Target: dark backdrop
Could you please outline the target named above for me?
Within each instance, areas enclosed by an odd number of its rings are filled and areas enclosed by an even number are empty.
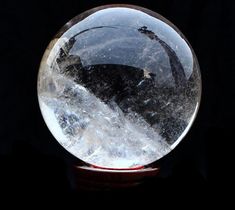
[[[51,135],[42,118],[38,105],[36,88],[37,74],[41,58],[47,45],[55,33],[69,20],[81,12],[96,6],[113,3],[126,3],[139,5],[148,8],[161,14],[175,24],[185,35],[193,47],[198,58],[201,69],[203,85],[201,106],[196,120],[186,137],[177,148],[162,161],[162,171],[161,176],[137,189],[145,191],[157,190],[160,185],[175,184],[179,187],[185,185],[191,188],[197,187],[202,191],[214,175],[226,175],[229,169],[224,166],[224,162],[221,158],[225,150],[230,147],[230,143],[232,139],[230,135],[235,127],[231,120],[233,118],[234,98],[234,67],[235,57],[234,53],[235,5],[233,1],[217,0],[185,0],[125,1],[85,1],[81,0],[51,1],[11,1],[0,2],[0,42],[0,64],[1,68],[0,85],[0,111],[1,115],[0,128],[0,189],[35,191],[41,190],[48,191],[71,191],[70,178],[67,172],[68,164],[74,160],[57,142]]]

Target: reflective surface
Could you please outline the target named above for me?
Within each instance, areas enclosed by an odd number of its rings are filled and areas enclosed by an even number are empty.
[[[183,138],[192,124],[199,106],[201,91],[201,79],[197,60],[191,48],[184,37],[175,26],[156,13],[140,7],[123,5],[111,5],[92,9],[74,18],[64,26],[51,42],[46,50],[40,66],[38,78],[38,96],[41,110],[46,123],[51,132],[61,145],[78,158],[93,165],[108,168],[131,168],[149,164],[159,159],[171,151]]]

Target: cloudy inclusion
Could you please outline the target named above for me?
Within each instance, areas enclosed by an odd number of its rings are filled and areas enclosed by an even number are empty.
[[[40,106],[42,110],[43,116],[49,128],[54,136],[59,142],[63,146],[70,152],[77,157],[88,163],[104,167],[117,168],[128,168],[145,165],[158,159],[168,152],[170,148],[164,139],[152,128],[148,124],[142,117],[135,113],[128,113],[126,116],[114,102],[109,106],[96,97],[85,88],[66,77],[54,74],[50,79],[47,78],[48,83],[44,83],[45,87],[39,87],[48,91],[40,93],[39,98]],[[47,88],[53,86],[53,88]]]

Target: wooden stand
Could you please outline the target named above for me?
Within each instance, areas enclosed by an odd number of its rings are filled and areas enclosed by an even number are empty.
[[[159,167],[150,167],[135,169],[120,170],[108,169],[97,168],[92,166],[73,166],[72,171],[74,181],[73,185],[74,185],[75,190],[87,190],[91,191],[96,190],[94,191],[101,190],[113,190],[117,189],[130,188],[138,185],[142,183],[147,179],[157,176],[159,173]]]

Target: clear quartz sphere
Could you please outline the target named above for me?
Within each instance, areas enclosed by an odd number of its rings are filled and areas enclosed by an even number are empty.
[[[126,169],[147,165],[158,160],[174,149],[186,134],[193,123],[199,106],[201,94],[201,80],[199,67],[196,56],[188,42],[181,32],[171,23],[157,13],[141,7],[130,5],[107,5],[88,10],[69,21],[57,34],[52,40],[46,50],[42,59],[38,76],[38,97],[41,111],[44,119],[51,133],[64,148],[81,160],[89,164],[105,168]]]

